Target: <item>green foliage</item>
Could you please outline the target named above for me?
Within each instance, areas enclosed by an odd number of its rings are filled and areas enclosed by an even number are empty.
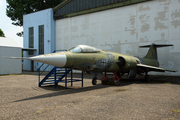
[[[176,109],[172,110],[172,111],[176,113],[180,113],[180,109]]]
[[[23,31],[18,33],[15,35],[22,37],[23,37]]]
[[[171,84],[171,82],[166,82],[163,84]]]
[[[0,29],[0,37],[5,37],[5,36],[4,32]]]
[[[64,0],[6,0],[6,1],[8,4],[6,10],[6,15],[13,21],[12,24],[18,26],[23,26],[23,15],[31,13],[42,10],[49,8],[52,8],[56,6],[62,2]],[[23,33],[21,32],[16,34],[19,36],[22,36]]]

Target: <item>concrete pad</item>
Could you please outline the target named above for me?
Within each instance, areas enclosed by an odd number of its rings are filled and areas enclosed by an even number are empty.
[[[59,119],[101,119],[105,120],[113,119],[117,120],[122,119],[170,119],[174,120],[176,119],[180,119],[180,77],[151,76],[152,80],[150,83],[145,83],[141,77],[131,80],[124,78],[121,79],[121,83],[119,86],[101,85],[101,80],[100,80],[102,76],[98,77],[99,81],[95,87],[91,83],[93,76],[84,74],[84,86],[85,87],[81,88],[81,82],[75,82],[72,87],[68,83],[68,88],[66,91],[62,83],[58,84],[57,88],[55,90],[53,85],[43,85],[42,87],[38,87],[38,77],[37,73],[33,72],[33,73],[26,72],[25,74],[19,75],[14,75],[0,76],[0,119],[4,120],[5,119],[36,119],[40,120]],[[75,74],[74,77],[78,78],[82,75]]]

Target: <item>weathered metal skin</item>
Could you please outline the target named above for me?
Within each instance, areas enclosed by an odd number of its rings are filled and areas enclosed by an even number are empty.
[[[140,58],[142,64],[151,65],[149,66],[159,67],[159,62],[157,60],[153,59],[144,58]]]
[[[66,55],[67,59],[66,65],[64,67],[68,68],[72,68],[77,70],[81,70],[89,72],[93,71],[94,72],[112,72],[116,71],[121,72],[128,72],[130,69],[135,67],[137,63],[136,58],[132,56],[122,54],[111,52],[109,52],[101,50],[100,52],[96,53],[85,53],[87,54],[79,53],[75,53],[68,51],[63,53]],[[124,65],[121,67],[117,64],[119,57],[123,57],[125,60],[126,61]]]
[[[79,45],[72,48],[65,52],[54,53],[50,54],[36,56],[28,58],[24,58],[24,59],[28,59],[52,65],[59,67],[67,68],[85,71],[88,73],[94,74],[95,76],[92,81],[93,85],[97,84],[96,83],[97,75],[102,73],[105,72],[114,72],[115,76],[121,77],[124,73],[128,73],[128,78],[135,78],[137,74],[141,75],[145,74],[145,80],[149,81],[148,72],[151,71],[163,72],[167,71],[171,72],[175,72],[177,71],[168,70],[161,68],[159,68],[159,63],[157,59],[157,47],[162,47],[173,46],[171,45],[162,45],[150,44],[152,45],[139,46],[142,47],[150,47],[149,51],[148,52],[145,57],[141,58],[123,54],[112,52],[101,50],[90,46],[84,45]],[[16,58],[19,59],[23,59],[21,58]]]
[[[51,54],[36,56],[29,59],[33,60],[56,66],[61,67],[79,70],[85,71],[96,75],[103,72],[115,72],[115,71],[123,74],[124,73],[128,73],[128,77],[130,78],[134,78],[137,74],[146,73],[150,71],[164,71],[164,69],[154,68],[155,67],[159,67],[159,63],[157,60],[157,54],[156,47],[163,47],[168,45],[159,45],[151,44],[153,45],[143,46],[140,47],[150,47],[150,49],[145,57],[141,58],[123,54],[112,52],[101,50],[90,46],[84,45],[80,45],[72,48],[65,52],[53,53]]]
[[[137,71],[137,64],[144,64],[152,66],[157,67],[159,66],[159,62],[157,60],[153,59],[136,57],[113,52],[103,51],[105,50],[100,50],[99,52],[91,53],[92,52],[86,53],[75,53],[70,51],[64,52],[62,52],[66,55],[67,59],[66,64],[64,67],[78,70],[82,70],[91,73],[97,73],[108,72],[112,72],[117,71],[123,73],[134,73],[134,75]],[[120,66],[118,63],[120,59],[123,60],[123,64],[122,62]]]
[[[75,53],[69,51],[65,52],[63,53],[65,53],[67,57],[67,61],[65,66],[63,67],[76,69],[78,70],[89,71],[102,72],[106,71],[110,71],[114,70],[114,68],[113,66],[117,66],[115,69],[119,70],[118,69],[118,68],[117,64],[115,64],[115,59],[113,58],[113,54],[109,52],[105,52],[101,51],[97,53],[85,53],[87,54],[79,53]]]

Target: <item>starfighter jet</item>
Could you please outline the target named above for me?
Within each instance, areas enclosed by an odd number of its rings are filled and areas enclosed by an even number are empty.
[[[23,59],[27,59],[47,64],[59,67],[72,69],[79,70],[89,73],[94,75],[94,78],[92,80],[92,84],[96,86],[97,79],[97,75],[100,74],[105,73],[105,75],[102,79],[106,78],[106,72],[112,72],[116,78],[116,79],[120,80],[121,76],[125,74],[125,73],[129,74],[126,76],[129,78],[135,78],[137,74],[138,75],[144,75],[146,81],[149,81],[150,79],[148,72],[152,71],[161,72],[169,71],[170,72],[175,72],[175,71],[162,68],[159,67],[159,64],[157,54],[157,48],[161,47],[174,46],[172,45],[164,45],[162,44],[158,45],[154,43],[150,45],[140,46],[140,48],[144,48],[148,47],[149,49],[148,53],[142,58],[123,54],[119,53],[112,52],[99,49],[90,46],[84,45],[79,45],[72,48],[66,51],[48,54],[31,57],[27,58],[23,58]],[[16,59],[18,59],[14,57],[10,57]]]

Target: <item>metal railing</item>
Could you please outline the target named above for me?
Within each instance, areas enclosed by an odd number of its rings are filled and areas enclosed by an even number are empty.
[[[45,64],[43,63],[39,68],[38,70],[39,76],[38,80],[40,84],[40,82],[41,76],[44,72],[50,65]],[[68,51],[64,49],[65,50],[55,50],[51,53],[56,53],[58,51]],[[45,65],[47,65],[44,70],[41,71],[41,68]],[[52,67],[51,71],[53,69]]]
[[[38,79],[39,83],[39,87],[43,84],[50,84],[54,83],[54,88],[56,88],[56,85],[60,82],[65,83],[65,89],[67,89],[67,83],[71,82],[71,87],[73,84],[73,82],[82,81],[82,88],[83,86],[83,70],[82,73],[81,80],[79,79],[73,79],[73,74],[72,69],[62,68],[54,66],[45,77],[41,80],[41,76],[44,72],[50,65],[45,64],[43,63],[39,68],[38,73],[39,71],[39,77]],[[67,75],[70,71],[71,73],[71,78],[69,79],[67,79]],[[45,67],[46,68],[41,71],[41,69],[43,65],[48,65]],[[58,51],[68,51],[66,50],[56,50],[51,53],[54,53]],[[59,73],[63,73],[61,75],[57,77],[57,73],[58,75]],[[49,78],[52,77],[53,74],[54,74],[53,78]],[[64,76],[65,78],[63,81]]]

